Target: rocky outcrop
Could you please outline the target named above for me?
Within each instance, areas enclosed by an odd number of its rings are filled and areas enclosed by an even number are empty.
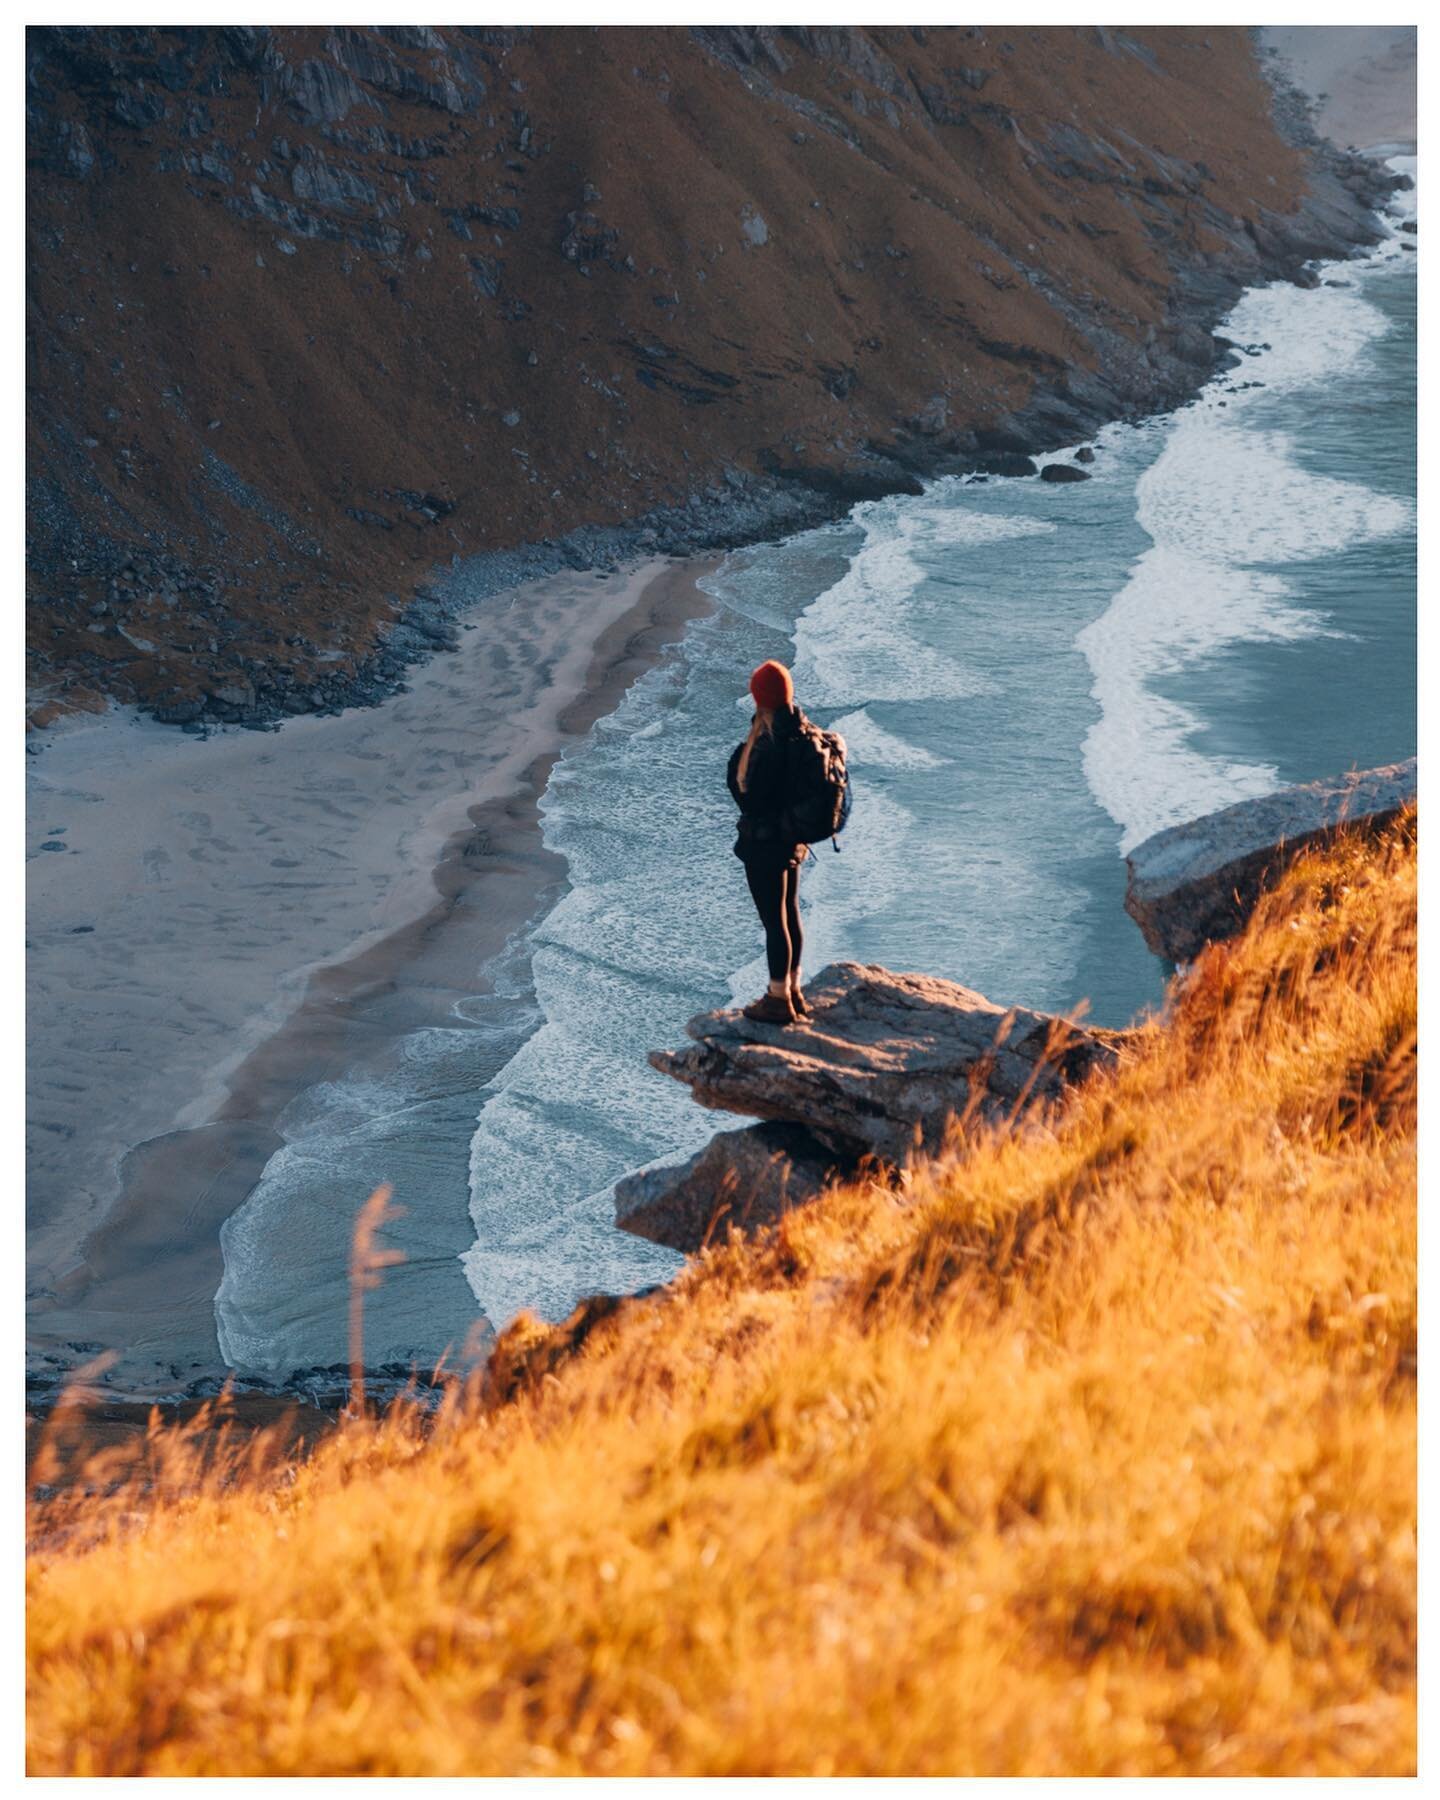
[[[686,1163],[645,1169],[623,1179],[615,1188],[616,1224],[625,1231],[688,1252],[696,1251],[731,1224],[749,1231],[771,1223],[794,1206],[814,1197],[853,1165],[849,1157],[840,1157],[800,1125],[770,1122],[718,1134]]]
[[[1417,760],[1287,788],[1259,799],[1245,801],[1153,835],[1128,855],[1126,909],[1139,925],[1149,949],[1177,964],[1192,959],[1208,942],[1226,939],[1242,927],[1267,881],[1306,847],[1332,837],[1343,828],[1379,829],[1417,801]]]
[[[752,1226],[768,1221],[869,1159],[893,1167],[941,1148],[952,1118],[1008,1116],[1032,1101],[1047,1101],[1115,1055],[1124,1034],[1086,1029],[1025,1007],[1002,1008],[974,991],[941,979],[850,962],[829,965],[807,989],[812,1015],[787,1028],[757,1023],[733,1009],[698,1015],[687,1026],[691,1047],[650,1053],[653,1067],[687,1084],[700,1105],[759,1118],[768,1124],[723,1134],[687,1163],[630,1177],[617,1188],[617,1222],[623,1228],[688,1251],[697,1247],[715,1224],[727,1218]]]

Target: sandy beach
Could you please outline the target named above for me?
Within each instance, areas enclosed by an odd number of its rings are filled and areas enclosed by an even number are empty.
[[[218,1235],[281,1142],[275,1120],[299,1092],[343,1071],[382,1037],[446,1018],[457,999],[484,988],[487,962],[562,889],[564,862],[543,848],[536,808],[555,758],[593,723],[708,603],[694,583],[713,564],[648,561],[606,578],[570,573],[510,591],[463,616],[461,646],[413,672],[409,689],[376,708],[292,721],[277,733],[228,730],[205,741],[118,712],[58,728],[28,767],[29,1180],[28,1295],[32,1371],[41,1375],[103,1348],[122,1353],[111,1382],[139,1393],[219,1368],[212,1303],[222,1271]],[[409,1264],[386,1298],[433,1321],[438,1307],[462,1334],[475,1310],[456,1261]],[[469,1241],[462,1207],[455,1247]]]

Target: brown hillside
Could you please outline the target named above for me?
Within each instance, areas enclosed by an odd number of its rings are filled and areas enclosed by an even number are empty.
[[[698,503],[655,520],[662,549],[743,538],[990,451],[1076,439],[1101,419],[1170,403],[1207,373],[1217,352],[1203,327],[1245,282],[1362,236],[1364,209],[1327,173],[1325,207],[1298,210],[1321,165],[1281,138],[1247,33],[1239,29],[907,29],[65,28],[29,32],[30,644],[34,687],[70,705],[106,693],[193,717],[193,696],[222,694],[211,713],[249,719],[362,696],[319,677],[350,670],[436,562]],[[1340,170],[1362,198],[1369,175]]]

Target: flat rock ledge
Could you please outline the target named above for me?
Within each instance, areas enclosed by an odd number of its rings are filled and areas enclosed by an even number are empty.
[[[1377,831],[1417,801],[1417,762],[1413,760],[1286,788],[1265,797],[1242,802],[1151,836],[1128,855],[1125,906],[1153,952],[1177,965],[1192,960],[1208,942],[1224,940],[1241,930],[1267,882],[1305,848],[1334,837],[1343,827]]]
[[[1024,1007],[1003,1008],[974,991],[942,979],[853,963],[830,964],[806,989],[812,1016],[786,1028],[756,1023],[735,1009],[699,1014],[686,1026],[692,1045],[649,1055],[653,1067],[689,1085],[698,1104],[766,1122],[721,1134],[683,1164],[641,1171],[616,1184],[616,1223],[624,1230],[691,1252],[731,1222],[753,1230],[855,1171],[865,1159],[901,1169],[914,1154],[939,1150],[949,1119],[973,1104],[982,1118],[1008,1115],[1028,1095],[1047,1101],[1115,1055],[1124,1033],[1082,1028]]]

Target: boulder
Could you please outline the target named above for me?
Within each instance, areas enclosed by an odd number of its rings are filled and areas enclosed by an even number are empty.
[[[253,705],[256,697],[253,686],[247,681],[239,681],[210,690],[210,699],[221,707],[234,708],[241,708]]]
[[[642,1170],[618,1182],[614,1194],[617,1227],[688,1253],[700,1249],[708,1239],[733,1224],[748,1231],[773,1223],[792,1207],[811,1198],[852,1166],[847,1158],[843,1162],[801,1126],[770,1122],[721,1133],[685,1162]]]
[[[1260,799],[1248,800],[1153,835],[1128,855],[1125,906],[1153,952],[1177,964],[1191,960],[1207,942],[1222,940],[1241,930],[1266,882],[1306,847],[1333,837],[1343,827],[1379,829],[1416,801],[1417,760],[1282,789]]]
[[[1069,483],[1086,481],[1091,478],[1085,469],[1066,463],[1049,463],[1040,470],[1041,480],[1051,483]]]
[[[157,721],[162,723],[185,724],[200,719],[204,705],[198,700],[172,694],[155,705],[153,715]]]
[[[740,220],[742,234],[747,245],[751,247],[762,247],[769,242],[769,230],[767,222],[754,206],[748,204],[741,209]]]
[[[942,1146],[948,1117],[974,1104],[983,1117],[1003,1116],[1029,1095],[1050,1099],[1114,1054],[1124,1034],[1078,1027],[1024,1007],[1002,1008],[980,994],[949,981],[852,962],[829,965],[806,989],[812,1015],[788,1027],[757,1023],[734,1009],[698,1015],[686,1027],[693,1044],[681,1050],[651,1052],[652,1066],[690,1086],[697,1103],[733,1113],[803,1126],[845,1168],[869,1154],[885,1164],[902,1165],[915,1150],[933,1152]]]

